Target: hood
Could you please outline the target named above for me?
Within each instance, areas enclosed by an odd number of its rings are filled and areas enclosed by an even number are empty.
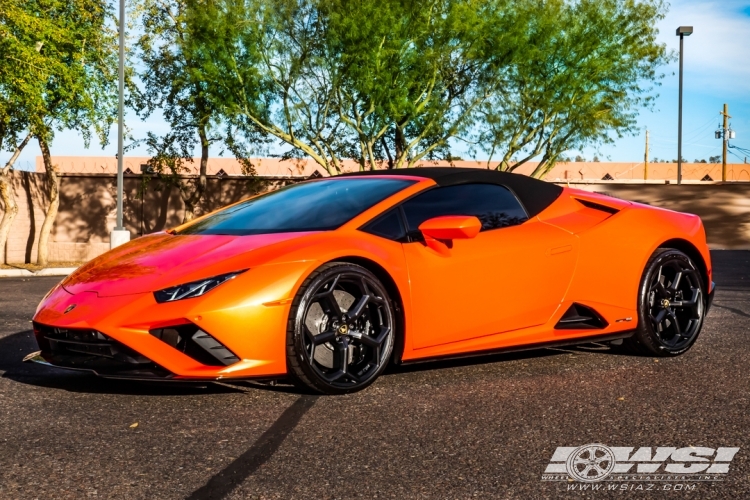
[[[272,249],[275,245],[311,234],[306,232],[238,236],[220,235],[174,235],[166,233],[159,233],[138,238],[102,255],[83,266],[63,281],[62,287],[70,293],[95,292],[100,296],[107,297],[151,292],[172,286],[254,266],[279,255]]]

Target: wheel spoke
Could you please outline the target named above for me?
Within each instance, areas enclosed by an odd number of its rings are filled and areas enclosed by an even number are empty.
[[[310,347],[308,353],[310,360],[314,359],[315,351],[316,347],[315,340],[315,336],[311,330],[303,323],[302,327],[305,334],[310,341]]]
[[[306,324],[303,323],[302,326],[304,332],[307,337],[314,343],[315,341],[316,335],[308,328]]]
[[[668,292],[660,281],[657,281],[655,285],[654,284],[652,288],[658,294],[660,298],[665,298],[668,296]]]
[[[387,337],[390,332],[390,328],[387,326],[383,326],[376,338],[364,335],[359,339],[364,345],[371,347],[380,347],[383,343]]]
[[[691,297],[689,300],[675,301],[670,302],[674,307],[687,308],[694,308],[697,306],[700,295],[700,289],[696,288],[691,288]]]
[[[369,285],[367,281],[363,276],[360,280],[360,285],[363,295],[371,295],[371,290]]]
[[[701,319],[701,311],[698,303],[702,301],[702,291],[698,288],[694,288],[696,289],[692,289],[692,295],[690,301],[684,303],[686,307],[690,308],[691,312],[691,319],[696,320]]]
[[[668,312],[669,318],[674,330],[677,337],[683,336],[682,332],[679,325],[676,315],[673,310],[669,310]]]
[[[323,332],[313,337],[313,342],[316,346],[324,344],[333,341],[336,337],[336,331],[329,331]]]
[[[333,344],[334,348],[334,367],[337,371],[330,376],[329,380],[333,381],[347,375],[349,348],[348,338],[343,337],[340,342],[336,342]]]
[[[316,297],[318,302],[323,310],[328,314],[329,318],[336,318],[340,317],[342,310],[336,299],[332,289],[327,292],[320,294]]]
[[[363,295],[355,305],[348,309],[347,316],[350,321],[357,319],[361,316],[367,306],[370,299],[370,295]]]
[[[677,290],[679,286],[679,284],[683,276],[683,271],[681,270],[676,272],[675,277],[671,284],[669,288],[669,290],[673,292]]]
[[[651,317],[652,321],[656,324],[661,324],[667,315],[667,310],[665,309],[661,309],[654,318],[653,314]]]

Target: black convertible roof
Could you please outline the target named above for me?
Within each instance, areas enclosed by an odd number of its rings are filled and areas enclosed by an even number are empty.
[[[563,191],[562,187],[524,175],[478,168],[442,167],[418,167],[416,168],[409,168],[385,170],[375,170],[343,174],[341,176],[391,175],[406,175],[423,177],[433,179],[440,186],[446,186],[470,183],[485,183],[502,185],[514,192],[526,209],[530,218],[541,212],[556,200]]]

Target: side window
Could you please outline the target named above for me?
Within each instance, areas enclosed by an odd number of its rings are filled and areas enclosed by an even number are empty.
[[[396,241],[400,241],[405,237],[406,233],[399,211],[401,210],[397,207],[381,215],[361,228],[362,231],[378,236]]]
[[[448,215],[468,215],[478,217],[482,223],[482,231],[494,229],[521,224],[529,218],[513,193],[503,186],[491,184],[463,184],[432,189],[405,202],[403,206],[409,232],[416,231],[419,225],[430,218]]]

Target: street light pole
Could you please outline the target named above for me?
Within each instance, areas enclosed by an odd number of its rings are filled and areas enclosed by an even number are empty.
[[[678,117],[678,147],[677,170],[677,183],[681,185],[682,179],[682,111],[683,89],[683,42],[684,36],[688,36],[692,34],[693,30],[693,26],[681,26],[677,28],[676,33],[680,38],[679,63],[679,94]]]
[[[119,65],[118,98],[118,161],[117,184],[117,216],[116,229],[123,230],[123,205],[122,201],[123,193],[123,145],[124,123],[123,109],[124,105],[124,42],[125,8],[125,0],[119,0]]]
[[[116,226],[110,236],[110,249],[118,246],[130,240],[130,233],[124,228],[123,221],[123,181],[124,183],[123,166],[124,161],[123,154],[124,122],[124,62],[125,0],[119,0],[119,66],[118,99],[118,138],[117,173]]]

